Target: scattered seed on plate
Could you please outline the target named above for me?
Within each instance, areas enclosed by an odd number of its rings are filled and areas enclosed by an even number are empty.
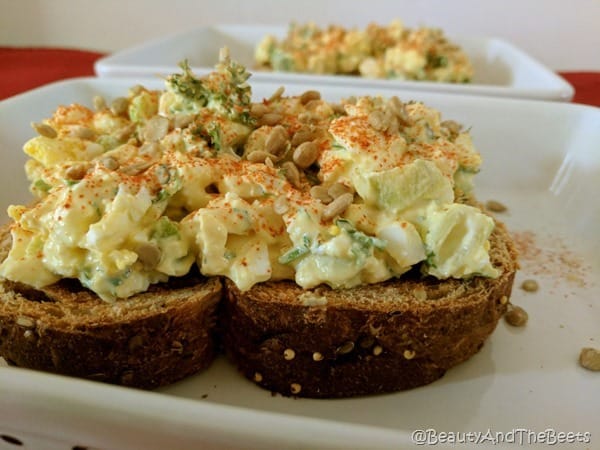
[[[518,306],[510,305],[508,310],[505,315],[505,320],[508,324],[512,326],[519,327],[525,326],[528,320],[528,313],[522,308]]]
[[[527,292],[534,292],[538,291],[539,287],[539,286],[538,282],[532,279],[528,279],[523,281],[520,288]]]
[[[503,212],[507,210],[507,207],[503,204],[497,201],[493,200],[489,200],[486,204],[486,208],[491,211],[494,212]]]
[[[581,366],[589,370],[594,371],[600,371],[600,350],[593,348],[582,348],[579,358],[579,362]]]

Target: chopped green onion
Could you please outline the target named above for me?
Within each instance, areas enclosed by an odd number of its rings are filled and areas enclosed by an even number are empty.
[[[289,250],[279,257],[278,261],[282,264],[287,264],[310,252],[311,238],[305,234],[303,237],[303,245],[301,246],[295,247]]]

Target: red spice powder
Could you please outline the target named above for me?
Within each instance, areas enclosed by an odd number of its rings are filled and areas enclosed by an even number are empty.
[[[590,266],[584,263],[583,257],[577,254],[558,237],[554,236],[541,238],[532,231],[521,231],[511,233],[518,252],[522,273],[526,276],[540,276],[555,279],[554,288],[560,283],[566,281],[570,286],[575,287],[585,288],[588,283],[588,276],[591,270]]]

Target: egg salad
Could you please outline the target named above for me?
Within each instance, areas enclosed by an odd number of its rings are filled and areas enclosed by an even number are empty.
[[[422,27],[413,29],[405,27],[400,20],[394,20],[387,27],[371,23],[364,29],[349,29],[336,25],[320,28],[314,23],[299,24],[291,23],[286,36],[281,40],[272,35],[264,36],[255,49],[255,60],[259,68],[277,71],[322,74],[358,75],[369,78],[384,78],[408,80],[422,80],[440,82],[465,83],[472,81],[474,70],[468,55],[457,45],[449,40],[439,28]]]
[[[181,72],[167,77],[163,91],[134,85],[125,96],[110,101],[96,96],[93,108],[77,104],[59,107],[50,118],[33,125],[39,134],[23,146],[29,158],[24,168],[37,201],[32,206],[10,205],[12,249],[0,266],[0,276],[39,288],[65,278],[74,278],[108,302],[146,291],[150,285],[185,275],[196,266],[203,275],[229,277],[242,291],[266,280],[293,280],[306,289],[323,284],[339,289],[396,278],[413,268],[425,275],[439,278],[499,275],[490,263],[488,238],[494,227],[494,220],[466,202],[481,161],[467,131],[454,121],[442,121],[440,113],[418,102],[372,97],[347,98],[339,103],[326,102],[316,90],[285,97],[281,88],[269,98],[253,102],[246,69],[231,59],[225,48],[214,72],[202,78],[195,77],[184,61]]]

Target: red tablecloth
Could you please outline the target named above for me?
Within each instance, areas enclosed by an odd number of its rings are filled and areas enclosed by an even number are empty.
[[[22,48],[0,47],[0,100],[51,82],[63,79],[85,76],[94,76],[93,66],[95,61],[103,56],[103,53],[71,49],[39,48]]]
[[[0,47],[0,100],[53,81],[82,76],[94,76],[93,63],[104,55],[100,52],[72,49],[40,48]],[[573,102],[591,105],[600,106],[600,72],[560,72],[559,74],[574,86],[575,92]]]

